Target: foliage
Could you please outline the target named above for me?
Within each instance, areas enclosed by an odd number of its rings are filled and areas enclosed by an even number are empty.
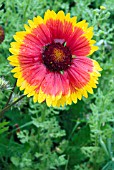
[[[114,59],[114,41],[113,43],[114,31],[113,19],[114,17],[114,5],[113,0],[67,0],[69,1],[61,0],[58,1],[54,0],[23,0],[8,1],[0,0],[0,25],[2,25],[5,31],[5,40],[0,46],[0,110],[3,108],[7,101],[14,83],[15,83],[10,71],[11,69],[6,58],[10,55],[8,50],[14,34],[17,31],[23,30],[23,26],[27,21],[35,16],[39,15],[43,16],[46,9],[52,9],[56,11],[63,10],[66,12],[70,12],[72,16],[76,15],[78,17],[78,21],[83,19],[87,20],[89,24],[94,26],[95,38],[100,50],[91,56],[99,62],[103,69],[98,89],[94,90],[94,95],[89,95],[89,99],[84,99],[75,105],[58,109],[56,108],[49,108],[44,104],[33,104],[32,99],[23,98],[20,102],[5,113],[0,122],[0,169],[5,170],[62,170],[114,170],[114,111],[113,107],[114,103]],[[21,94],[17,87],[11,101],[15,101]],[[107,9],[99,9],[102,5]]]

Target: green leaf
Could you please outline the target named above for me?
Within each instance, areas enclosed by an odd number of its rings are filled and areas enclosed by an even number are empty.
[[[8,122],[3,121],[5,122],[0,122],[0,134],[1,134],[6,131],[7,131],[9,127],[7,126],[8,127],[4,127],[10,123]]]
[[[19,164],[19,158],[17,157],[13,157],[12,155],[11,159],[12,163],[17,167]]]

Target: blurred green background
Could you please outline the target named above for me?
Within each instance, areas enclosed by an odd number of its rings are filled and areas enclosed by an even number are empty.
[[[103,69],[98,88],[94,90],[94,94],[89,96],[88,100],[84,98],[76,104],[59,109],[55,108],[49,108],[44,104],[34,104],[31,98],[25,98],[5,113],[3,118],[0,121],[0,170],[114,170],[114,4],[113,0],[55,0],[0,0],[0,25],[5,29],[5,40],[0,46],[0,110],[3,108],[7,101],[15,80],[10,72],[11,68],[6,58],[10,55],[9,50],[10,44],[13,40],[13,36],[16,31],[24,30],[23,25],[28,22],[26,21],[38,15],[43,16],[47,9],[52,9],[56,12],[62,9],[65,13],[70,12],[72,16],[77,16],[79,21],[84,19],[88,21],[90,26],[94,26],[94,38],[97,42],[97,46],[99,46],[99,50],[90,56],[92,58],[98,61]],[[11,100],[13,103],[21,94],[18,88],[16,88]],[[104,6],[105,8],[99,7]]]

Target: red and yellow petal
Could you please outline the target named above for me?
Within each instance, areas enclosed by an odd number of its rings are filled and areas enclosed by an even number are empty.
[[[50,106],[58,106],[70,105],[72,102],[77,103],[78,98],[80,100],[81,100],[83,96],[87,98],[89,93],[93,94],[93,88],[96,88],[98,83],[98,79],[100,76],[99,70],[100,71],[102,70],[98,63],[94,60],[91,60],[87,58],[83,61],[80,69],[80,73],[84,68],[86,72],[87,75],[88,73],[89,78],[85,80],[84,76],[86,75],[83,73],[84,75],[78,79],[79,83],[80,84],[74,84],[74,82],[67,77],[64,77],[64,75],[60,75],[58,79],[57,78],[58,74],[57,76],[55,72],[56,77],[56,81],[57,81],[55,85],[52,83],[55,83],[53,79],[54,79],[54,74],[50,75],[52,76],[47,77],[47,83],[42,82],[46,85],[47,90],[42,86],[41,87],[40,92],[40,96],[39,94],[34,97],[34,101],[37,102],[41,102],[46,100],[47,105]],[[50,82],[49,89],[47,86]],[[80,64],[82,59],[83,58],[80,58]],[[67,73],[66,76],[68,75]],[[67,85],[66,83],[67,81]],[[59,83],[59,87],[58,85]],[[57,90],[56,88],[57,86]],[[65,88],[65,92],[64,90]]]
[[[63,22],[64,23],[66,21],[70,23],[72,23],[72,25],[75,25],[76,23],[77,17],[72,17],[71,19],[70,14],[71,13],[67,13],[66,16],[63,11],[59,11],[57,14],[52,10],[53,11],[48,10],[45,12],[44,19],[45,24],[50,20],[58,20]]]
[[[92,88],[96,88],[96,86],[98,78],[100,75],[99,71],[101,71],[102,70],[97,62],[93,60],[88,60],[86,59],[85,61],[81,62],[82,58],[80,58],[80,61],[76,63],[78,64],[81,63],[80,68],[80,72],[83,73],[77,83],[72,80],[69,79],[67,72],[66,71],[66,75],[61,75],[57,73],[53,74],[53,73],[46,74],[44,80],[41,81],[40,77],[41,73],[41,71],[39,75],[40,82],[42,82],[42,83],[39,88],[37,84],[33,86],[30,82],[26,81],[23,77],[22,72],[21,72],[19,67],[15,67],[12,71],[12,72],[16,72],[16,74],[14,74],[14,77],[18,78],[17,85],[18,86],[20,87],[20,90],[24,90],[24,95],[25,93],[28,97],[33,96],[34,103],[38,101],[40,103],[44,101],[46,101],[47,105],[50,106],[62,106],[71,104],[72,102],[76,103],[78,99],[81,100],[83,96],[87,98],[88,96],[87,92],[91,93],[92,95],[93,91]],[[89,77],[85,79],[83,76],[85,76],[85,74],[88,74]],[[85,69],[85,73],[81,70]],[[79,74],[79,72],[76,73]]]
[[[94,61],[96,60],[91,60],[93,64],[92,70],[93,71],[89,72],[90,78],[83,87],[79,88],[75,87],[70,87],[70,94],[68,93],[67,95],[63,95],[57,102],[57,106],[59,107],[60,106],[64,106],[66,103],[66,105],[70,105],[72,102],[77,103],[78,98],[80,101],[84,95],[85,99],[86,98],[88,97],[88,93],[93,94],[93,88],[97,88],[98,80],[98,78],[102,75],[98,72],[101,71],[102,71],[102,69],[99,65],[98,62]],[[83,85],[83,82],[82,83]]]

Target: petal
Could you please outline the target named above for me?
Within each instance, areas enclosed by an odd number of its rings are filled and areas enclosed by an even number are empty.
[[[37,64],[39,63],[35,64],[31,66],[28,65],[27,67],[27,65],[23,66],[22,67],[22,73],[23,77],[31,86],[35,86],[39,88],[39,86],[42,82],[45,77],[47,72],[46,67],[42,64]]]
[[[38,25],[38,27],[32,30],[32,34],[34,34],[43,45],[51,43],[51,36],[50,32],[48,28],[45,24],[42,24]]]
[[[34,57],[33,58],[38,56],[42,53],[41,52],[39,49],[34,46],[35,47],[31,46],[33,47],[26,46],[26,44],[22,44],[20,47],[19,51],[18,55],[19,53],[20,59],[24,57],[23,56],[27,57],[28,58],[32,57],[30,58]],[[21,56],[22,56],[22,57],[21,58]]]
[[[60,94],[65,95],[69,93],[69,81],[67,77],[67,73],[64,73],[64,75],[62,75],[59,73],[48,73],[45,77],[45,78],[42,83],[41,88],[44,93],[48,95],[55,96],[59,96]]]
[[[47,20],[52,19],[56,19],[56,13],[52,10],[53,11],[47,10],[45,13],[44,17],[44,21],[46,24]]]
[[[46,24],[48,28],[50,31],[52,38],[52,40],[56,39],[60,39],[58,38],[63,39],[63,34],[62,36],[63,32],[63,25],[62,21],[58,20],[60,19],[56,20],[50,19],[51,20],[47,20]]]
[[[30,26],[32,29],[38,27],[38,25],[43,24],[43,20],[39,15],[38,17],[34,17],[33,22],[32,20],[28,20],[28,22]]]
[[[73,55],[80,56],[85,56],[89,54],[91,49],[90,46],[90,44],[87,38],[81,35],[85,34],[84,33],[82,29],[77,27],[76,28],[75,26],[74,31],[71,35],[67,42],[67,45],[70,49]]]
[[[26,43],[26,46],[31,47],[35,48],[34,47],[37,49],[41,50],[42,49],[42,45],[43,45],[39,39],[38,38],[38,37],[32,34],[27,34],[24,39],[23,41],[25,45]]]
[[[78,66],[81,70],[85,70],[85,72],[92,72],[93,70],[93,64],[92,60],[86,57],[78,56],[77,57],[73,59],[73,63],[77,68]]]
[[[68,69],[69,80],[73,87],[75,87],[77,89],[83,88],[88,82],[90,78],[89,74],[83,70],[77,67],[73,66],[71,67],[70,67],[69,71]]]

